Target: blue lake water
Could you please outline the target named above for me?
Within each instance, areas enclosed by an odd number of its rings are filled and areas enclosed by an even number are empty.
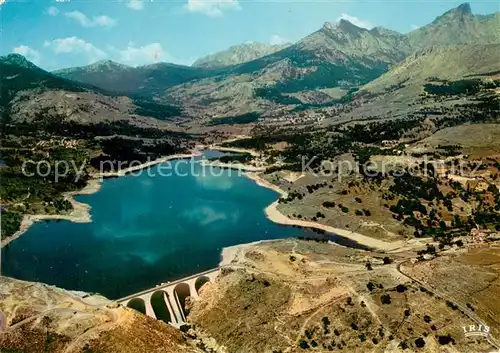
[[[264,208],[279,197],[274,191],[257,186],[253,181],[229,170],[216,170],[218,175],[202,174],[200,164],[189,164],[185,161],[176,161],[178,172],[188,176],[158,176],[158,165],[137,176],[130,175],[104,181],[101,190],[95,194],[77,196],[77,200],[91,205],[92,223],[80,224],[64,221],[53,221],[37,223],[18,239],[2,250],[2,266],[4,275],[24,280],[39,281],[69,289],[97,292],[112,298],[118,298],[155,285],[162,282],[179,278],[215,267],[219,263],[221,250],[225,247],[265,239],[273,239],[306,235],[304,230],[274,224],[265,217]]]

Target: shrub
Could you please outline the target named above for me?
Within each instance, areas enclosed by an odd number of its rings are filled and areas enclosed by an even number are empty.
[[[391,299],[389,294],[385,294],[381,296],[381,303],[384,304],[391,304]]]
[[[448,335],[444,336],[439,336],[438,338],[438,342],[442,345],[446,345],[450,343],[454,343],[455,341],[451,336],[449,333]]]
[[[458,306],[450,301],[447,301],[446,303],[448,307],[452,308],[453,310],[457,310],[458,308]]]
[[[425,345],[425,341],[424,339],[420,337],[421,338],[416,339],[415,341],[415,345],[419,348],[423,348]]]
[[[397,292],[402,293],[404,293],[407,289],[408,288],[404,285],[402,284],[398,284],[396,288]]]
[[[299,343],[299,347],[303,349],[307,349],[311,347],[309,345],[305,340],[301,340]]]

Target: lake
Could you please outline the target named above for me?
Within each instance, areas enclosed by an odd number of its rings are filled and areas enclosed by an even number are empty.
[[[232,170],[215,169],[215,176],[208,173],[203,174],[199,164],[173,160],[172,164],[181,175],[160,176],[157,165],[137,176],[131,175],[105,180],[100,191],[94,194],[77,196],[76,200],[91,205],[92,223],[80,224],[67,221],[53,221],[37,223],[18,239],[2,250],[2,267],[4,275],[24,280],[38,281],[68,289],[102,293],[113,300],[153,286],[212,268],[218,265],[222,248],[229,246],[261,240],[303,236],[308,232],[298,228],[281,226],[273,223],[266,218],[263,209],[280,196],[271,190],[257,186],[253,181]]]

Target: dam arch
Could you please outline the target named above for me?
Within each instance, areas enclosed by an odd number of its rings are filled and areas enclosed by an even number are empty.
[[[199,295],[200,290],[202,286],[211,281],[209,277],[204,275],[197,278],[195,282],[195,289],[197,294]]]
[[[126,305],[127,307],[135,310],[143,314],[146,314],[146,305],[145,301],[141,298],[132,298]]]
[[[176,285],[173,290],[176,301],[179,308],[183,317],[184,321],[186,320],[186,316],[189,314],[189,310],[186,307],[186,299],[191,296],[190,285],[184,282],[183,282]]]
[[[162,290],[158,290],[151,295],[150,302],[154,312],[157,319],[166,322],[164,323],[169,323],[173,322],[175,317],[172,312],[169,306],[169,298],[168,293]]]
[[[180,327],[187,322],[185,317],[190,313],[186,306],[186,300],[189,296],[191,300],[195,301],[199,298],[198,292],[202,286],[208,282],[214,282],[220,272],[221,267],[217,267],[203,272],[170,282],[160,284],[145,290],[127,296],[117,300],[118,304],[131,308],[152,318],[161,320],[170,324],[175,327]]]

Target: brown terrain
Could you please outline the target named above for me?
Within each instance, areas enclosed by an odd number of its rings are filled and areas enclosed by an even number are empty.
[[[484,338],[472,340],[465,338],[462,326],[481,322],[492,327],[497,326],[498,306],[496,301],[483,300],[499,290],[493,287],[499,279],[498,248],[488,248],[483,250],[457,251],[412,265],[413,253],[390,254],[384,265],[384,255],[344,248],[331,244],[297,240],[285,240],[242,247],[229,262],[233,265],[232,269],[225,268],[215,284],[207,284],[202,291],[201,300],[194,302],[189,318],[199,337],[214,338],[220,346],[221,352],[322,352],[342,350],[352,352],[483,352],[494,347]],[[465,270],[471,277],[483,273],[473,280],[476,285],[465,288],[460,278]],[[489,255],[488,259],[480,260],[478,251]],[[456,276],[456,284],[449,285],[449,276]],[[491,343],[498,345],[494,338],[497,332],[492,330]],[[486,269],[480,269],[479,264],[487,265]],[[465,305],[472,304],[474,312]],[[454,264],[461,264],[463,268],[456,268]]]
[[[10,235],[27,224],[19,220],[24,215],[68,217],[82,209],[62,202],[86,185],[69,183],[57,190],[49,180],[37,180],[40,197],[31,190],[32,182],[20,176],[20,165],[26,158],[72,158],[84,163],[87,178],[97,172],[87,163],[105,152],[103,142],[119,135],[127,148],[140,139],[146,152],[130,148],[141,156],[157,155],[146,149],[158,141],[187,150],[197,144],[237,143],[230,150],[252,155],[243,166],[260,168],[253,178],[282,193],[271,211],[291,224],[315,224],[319,235],[313,240],[290,239],[243,246],[224,255],[225,266],[216,282],[204,285],[199,301],[190,302],[190,330],[183,332],[98,296],[0,277],[0,353],[215,352],[221,353],[278,352],[490,352],[500,349],[499,259],[500,151],[498,44],[499,14],[474,16],[465,4],[442,15],[432,23],[405,36],[379,27],[369,31],[345,22],[330,24],[282,51],[225,69],[219,76],[198,69],[160,63],[140,68],[118,66],[109,62],[89,66],[50,74],[27,62],[4,64],[13,72],[1,77],[9,103],[1,107],[2,121],[12,132],[2,137],[2,206],[2,231],[9,225]],[[303,173],[289,160],[304,155],[317,155],[334,164],[366,158],[382,176],[374,179],[342,168],[327,176],[314,176],[326,167]],[[328,243],[325,229],[336,229],[373,240],[374,244],[394,245],[364,251]],[[337,70],[338,63],[349,80],[325,84],[321,71]],[[472,325],[491,328],[485,337],[467,338],[462,327]],[[357,70],[364,66],[362,59],[372,56],[382,62],[357,80]],[[396,179],[393,172],[414,169],[418,178]],[[421,174],[429,156],[437,166],[434,175]],[[240,125],[238,119],[256,111],[260,116]],[[63,126],[77,128],[70,131],[44,131],[45,127]],[[137,92],[149,94],[149,100],[140,102],[130,97]],[[182,79],[172,83],[168,76],[180,70]],[[236,145],[249,138],[259,147]],[[361,59],[356,68],[346,64],[353,58]],[[103,123],[105,128],[89,132],[89,127]],[[222,117],[237,119],[224,124],[216,120]],[[181,109],[173,113],[167,103]],[[176,136],[177,131],[193,135]]]
[[[70,292],[38,283],[24,282],[0,276],[0,352],[5,353],[21,352],[30,353],[48,352],[75,353],[105,352],[112,353],[121,352],[138,353],[142,352],[175,353],[202,352],[188,342],[181,332],[168,325],[145,316],[133,310],[120,307],[103,297],[77,292]]]
[[[479,248],[460,249],[456,247],[418,261],[414,251],[401,251],[389,254],[351,249],[330,243],[292,239],[237,246],[224,253],[224,267],[215,282],[204,284],[198,301],[190,301],[189,328],[186,334],[161,321],[157,321],[96,295],[67,291],[37,283],[29,283],[2,277],[0,291],[0,352],[232,352],[323,352],[338,351],[361,352],[489,352],[498,347],[499,307],[497,300],[500,256],[498,242]],[[463,326],[477,325],[490,326],[490,334],[485,337],[468,338],[464,336]]]

